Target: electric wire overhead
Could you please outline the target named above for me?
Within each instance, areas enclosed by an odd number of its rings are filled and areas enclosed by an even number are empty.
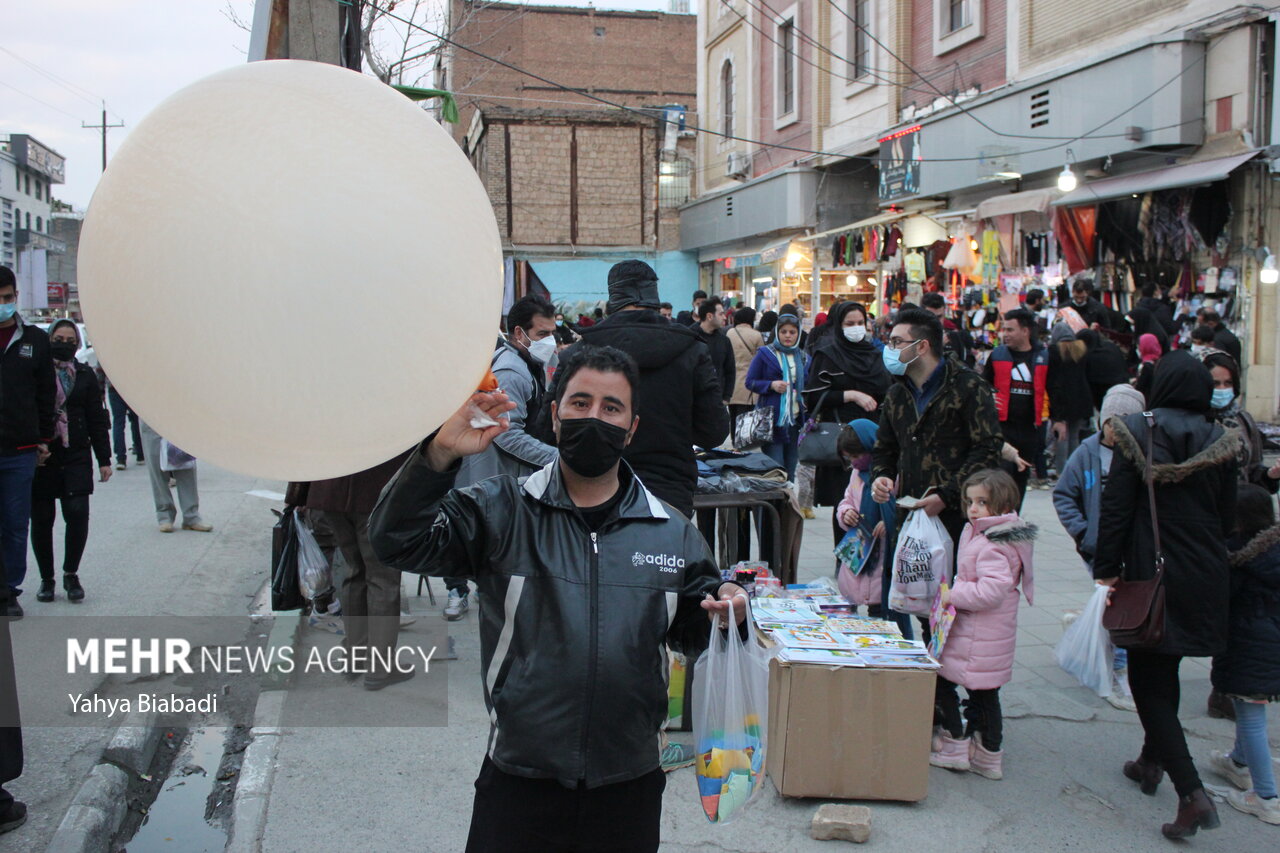
[[[439,40],[443,43],[560,90],[630,113],[653,119],[656,110],[635,108],[604,98],[589,91],[568,86],[506,61],[484,53],[395,14],[392,10],[369,0],[367,5],[385,16],[418,30]],[[1089,131],[1045,146],[1010,152],[1002,152],[1002,156],[1013,157],[1063,149],[1079,140],[1091,138],[1115,138],[1125,134],[1109,134],[1095,135],[1097,131],[1114,122],[1146,102],[1204,61],[1211,44],[1197,59],[1185,66],[1169,80],[1126,109]],[[789,151],[810,156],[859,161],[880,164],[894,161],[875,155],[861,155],[827,151],[780,143],[773,143],[726,133],[709,128],[686,124],[686,130],[753,145],[766,149]],[[925,162],[976,162],[989,159],[985,157],[931,157]],[[1167,126],[1176,127],[1190,122]],[[1047,137],[1031,137],[1043,140]]]

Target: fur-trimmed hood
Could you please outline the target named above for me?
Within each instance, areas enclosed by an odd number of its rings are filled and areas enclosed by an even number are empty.
[[[1015,511],[1003,515],[977,519],[969,523],[975,535],[983,536],[992,544],[1008,546],[1015,550],[1022,565],[1020,586],[1029,604],[1034,604],[1034,573],[1033,558],[1034,544],[1039,532],[1038,526],[1023,519]]]
[[[1228,429],[1207,447],[1181,463],[1158,463],[1154,465],[1154,480],[1157,485],[1179,482],[1196,473],[1236,459],[1241,439],[1238,430]],[[1114,417],[1108,420],[1112,425],[1117,447],[1141,471],[1145,470],[1146,458],[1144,449],[1122,418]]]
[[[1230,561],[1232,566],[1242,566],[1263,555],[1273,548],[1280,546],[1280,524],[1274,524],[1255,535],[1243,548],[1230,554]]]

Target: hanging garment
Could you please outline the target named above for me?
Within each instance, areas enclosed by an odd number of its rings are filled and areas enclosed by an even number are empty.
[[[1059,207],[1055,213],[1055,232],[1070,274],[1077,273],[1092,267],[1095,261],[1097,207],[1093,206]]]
[[[918,250],[907,253],[905,257],[905,270],[908,282],[923,282],[926,277],[926,263],[924,254]]]

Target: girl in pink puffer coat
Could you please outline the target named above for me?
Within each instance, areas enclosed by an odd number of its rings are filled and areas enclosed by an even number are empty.
[[[935,766],[958,770],[970,770],[989,779],[1002,779],[1002,717],[998,689],[1011,679],[1016,643],[1020,584],[1030,604],[1033,600],[1032,553],[1037,528],[1017,516],[1018,490],[1013,478],[1001,470],[989,469],[976,472],[964,484],[964,501],[969,521],[960,538],[954,583],[944,599],[956,608],[956,617],[940,657],[942,668],[938,677],[935,701],[943,719],[929,761]],[[968,695],[965,712],[967,726],[962,723],[957,685],[965,687]]]

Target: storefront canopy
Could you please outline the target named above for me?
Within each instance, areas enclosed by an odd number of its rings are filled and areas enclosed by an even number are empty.
[[[999,195],[980,202],[976,209],[976,218],[986,219],[998,216],[1026,213],[1046,214],[1059,194],[1056,189],[1040,189]]]
[[[1185,163],[1154,170],[1087,182],[1053,202],[1053,206],[1077,206],[1161,190],[1204,185],[1223,180],[1234,170],[1258,154],[1257,149],[1227,157]]]

